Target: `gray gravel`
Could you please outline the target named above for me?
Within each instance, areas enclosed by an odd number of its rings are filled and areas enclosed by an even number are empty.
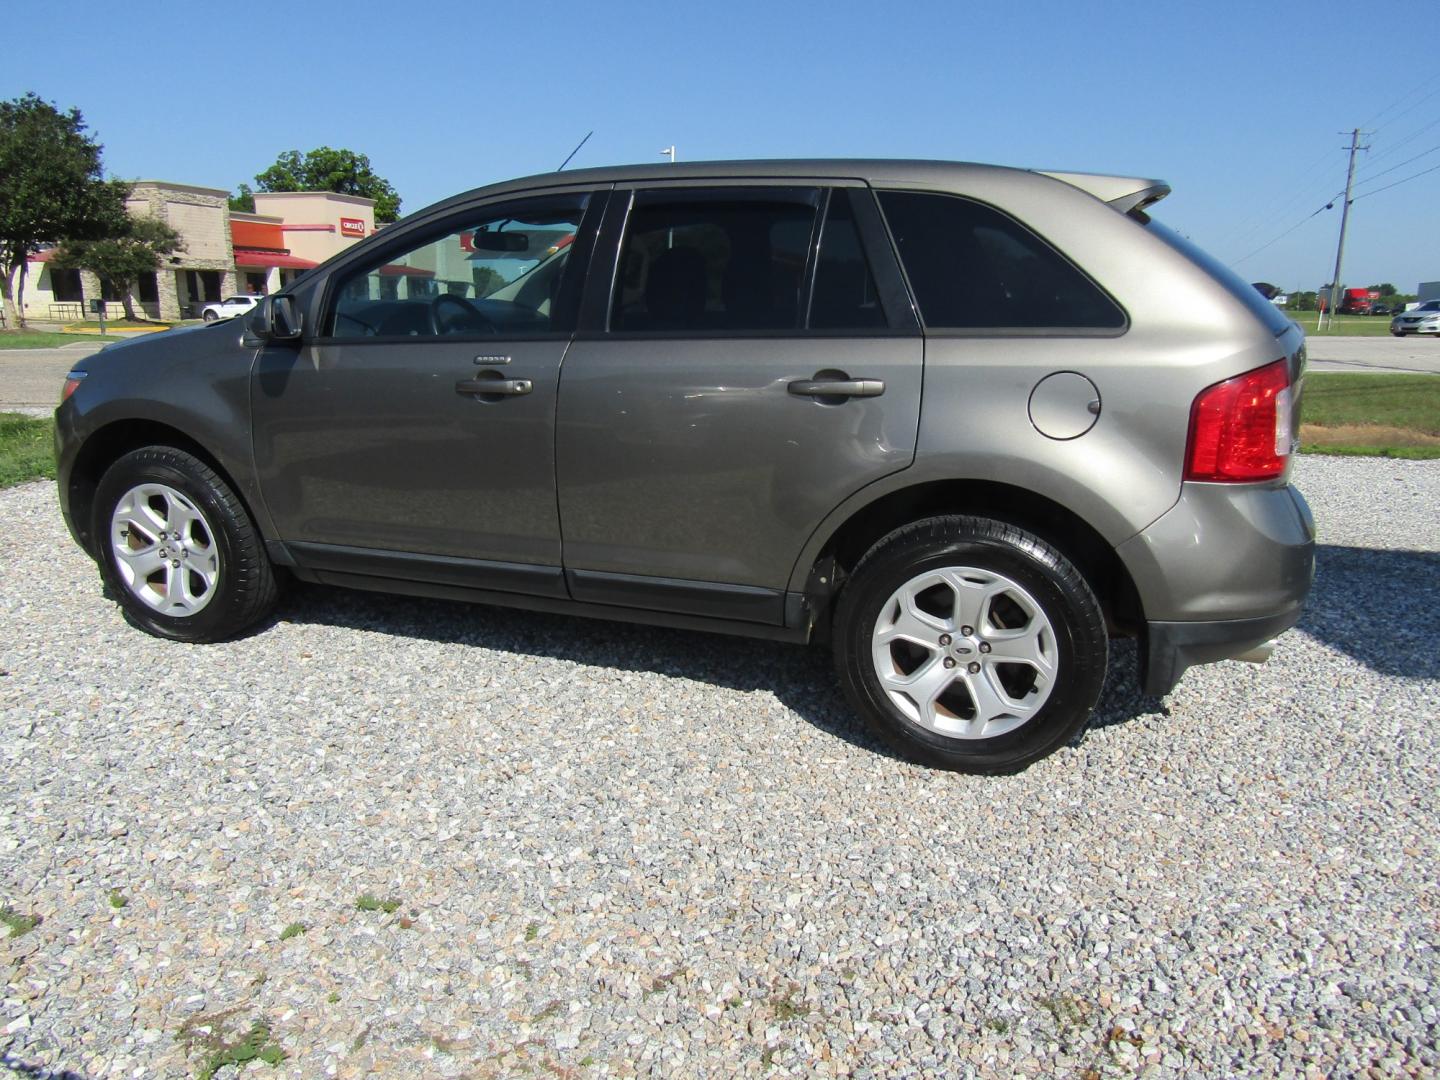
[[[315,588],[292,593],[274,626],[223,647],[164,644],[127,627],[64,532],[49,483],[0,492],[6,539],[0,569],[0,903],[44,921],[23,936],[1,939],[0,1057],[21,1077],[194,1076],[222,1043],[263,1024],[286,1060],[256,1076],[768,1075],[779,1076],[1419,1076],[1440,1072],[1440,896],[1435,873],[1440,835],[1440,464],[1307,458],[1298,467],[1324,542],[1313,610],[1263,668],[1231,662],[1192,672],[1162,705],[1133,693],[1133,653],[1122,649],[1096,725],[1083,742],[1013,778],[981,779],[929,771],[883,755],[848,715],[820,651]],[[399,907],[359,911],[361,893]]]

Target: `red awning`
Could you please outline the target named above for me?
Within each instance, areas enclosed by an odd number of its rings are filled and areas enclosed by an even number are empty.
[[[311,269],[317,266],[317,262],[294,256],[284,252],[235,249],[235,260],[237,267],[245,267],[268,268],[273,267],[293,269]]]
[[[388,264],[380,267],[378,273],[382,276],[402,276],[406,275],[430,278],[434,278],[434,271],[397,264]]]

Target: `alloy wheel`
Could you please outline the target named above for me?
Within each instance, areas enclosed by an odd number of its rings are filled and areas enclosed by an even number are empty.
[[[948,738],[986,739],[1009,733],[1027,722],[1044,705],[1056,683],[1058,660],[1054,628],[1040,604],[1018,582],[993,571],[963,565],[930,570],[907,581],[883,604],[872,633],[872,661],[881,686],[895,707],[910,720]]]
[[[117,502],[111,518],[110,538],[116,566],[123,583],[134,596],[160,614],[175,617],[192,616],[203,610],[216,594],[221,568],[214,530],[195,503],[173,487],[158,483],[143,483],[128,490]]]

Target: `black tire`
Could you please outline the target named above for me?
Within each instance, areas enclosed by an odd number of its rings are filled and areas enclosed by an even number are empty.
[[[217,473],[194,455],[171,447],[153,446],[134,451],[117,460],[104,474],[97,489],[92,524],[103,579],[133,624],[159,637],[195,643],[227,640],[254,625],[272,610],[278,594],[276,578],[255,525],[238,497]],[[199,511],[214,543],[209,546],[219,565],[205,603],[191,614],[171,615],[157,610],[136,594],[119,568],[111,522],[119,501],[139,485],[163,485],[179,493]]]
[[[875,733],[901,755],[924,764],[969,773],[993,774],[1019,771],[1083,733],[1100,693],[1108,664],[1108,638],[1102,609],[1082,574],[1057,548],[1027,531],[993,519],[957,515],[925,519],[898,529],[877,542],[858,563],[842,591],[835,614],[834,651],[838,674],[847,699]],[[872,639],[883,611],[899,589],[925,573],[947,567],[967,567],[1001,576],[1021,587],[1049,620],[1054,651],[1054,677],[1040,707],[1017,727],[991,737],[964,738],[940,733],[902,712],[882,686],[873,657]],[[958,637],[954,646],[958,653],[969,653]],[[937,664],[943,649],[929,655]]]
[[[1406,332],[1396,331],[1391,331],[1392,335],[1398,337],[1402,338],[1406,336]]]
[[[219,317],[217,313],[213,311],[206,311],[202,317],[203,321],[208,323],[217,321]]]

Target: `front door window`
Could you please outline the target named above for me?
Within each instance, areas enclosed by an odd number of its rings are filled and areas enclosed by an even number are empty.
[[[470,336],[529,337],[571,327],[576,290],[565,271],[588,197],[578,194],[533,199],[475,213],[438,235],[429,235],[417,246],[388,254],[350,273],[333,288],[333,311],[326,323],[333,338]]]

